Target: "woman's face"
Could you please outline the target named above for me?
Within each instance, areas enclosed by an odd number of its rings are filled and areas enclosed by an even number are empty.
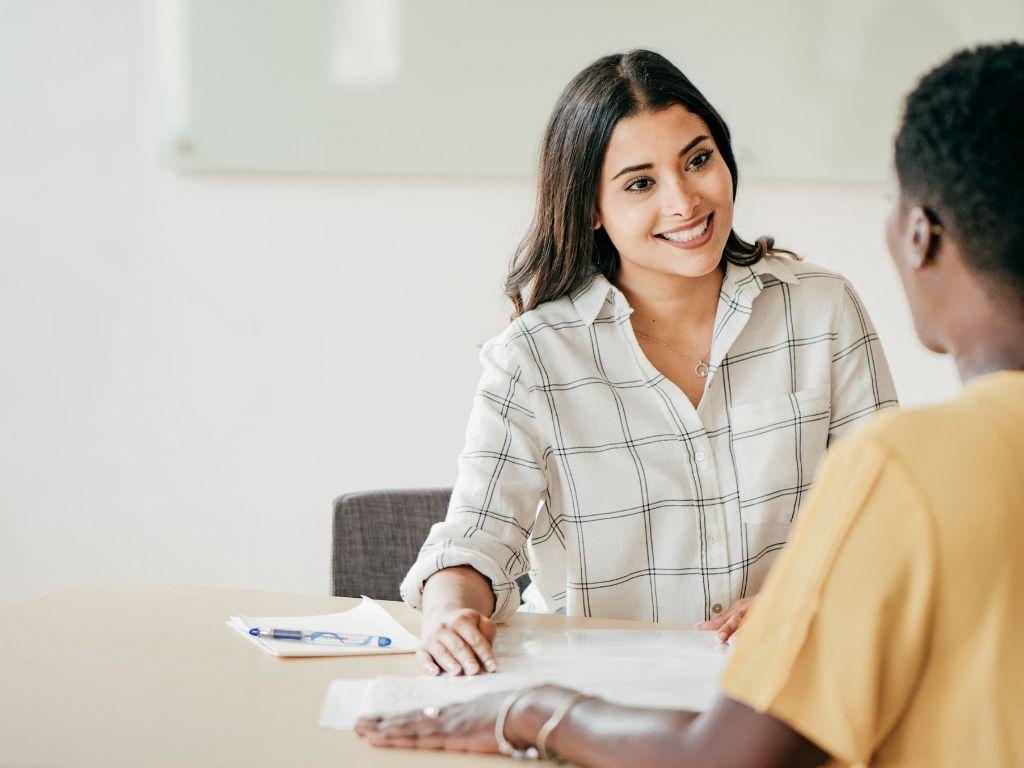
[[[605,229],[620,256],[620,276],[625,280],[641,274],[702,277],[718,267],[733,221],[732,177],[704,121],[677,104],[658,111],[646,112],[621,120],[612,131],[602,168],[596,225]]]

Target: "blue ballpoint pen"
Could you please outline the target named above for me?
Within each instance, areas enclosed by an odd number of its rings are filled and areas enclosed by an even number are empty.
[[[338,633],[321,631],[311,632],[299,630],[272,628],[249,628],[249,634],[258,637],[266,637],[271,639],[354,646],[375,646],[383,648],[389,646],[392,642],[389,637],[372,635]]]

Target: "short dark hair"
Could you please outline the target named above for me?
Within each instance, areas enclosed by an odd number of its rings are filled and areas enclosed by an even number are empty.
[[[895,168],[904,201],[925,208],[961,247],[965,259],[975,272],[1008,289],[1016,297],[1024,301],[1024,43],[1012,42],[960,51],[924,76],[905,100],[901,125],[895,140]]]
[[[533,223],[513,257],[505,288],[516,316],[541,304],[570,294],[590,280],[596,270],[614,279],[620,259],[605,230],[593,230],[602,164],[613,128],[620,120],[641,113],[680,105],[707,123],[718,150],[730,171],[735,199],[739,175],[727,125],[719,113],[688,78],[666,58],[649,50],[636,50],[600,58],[577,74],[561,93],[546,127],[541,149]],[[724,248],[724,258],[735,264],[750,265],[769,253],[790,253],[774,246],[773,239],[764,235],[751,244],[732,231]]]

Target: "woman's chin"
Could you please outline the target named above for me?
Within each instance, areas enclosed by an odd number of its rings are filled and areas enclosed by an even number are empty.
[[[703,278],[717,271],[721,262],[721,256],[716,257],[712,256],[704,260],[697,262],[680,265],[676,267],[672,270],[672,274],[682,277],[697,278]]]
[[[640,266],[643,270],[649,273],[662,275],[668,278],[674,278],[683,277],[696,279],[705,277],[715,272],[719,267],[722,258],[720,254],[701,252],[689,253],[685,252],[671,259],[660,259],[655,263]]]
[[[723,260],[724,242],[712,241],[703,246],[692,249],[669,247],[656,243],[652,249],[648,244],[638,256],[630,256],[620,252],[620,259],[617,282],[629,284],[631,278],[644,281],[666,279],[673,280],[681,278],[695,279],[704,278],[719,270]]]

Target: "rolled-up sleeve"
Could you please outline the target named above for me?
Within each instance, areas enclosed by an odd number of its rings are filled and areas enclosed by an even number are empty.
[[[424,582],[437,571],[448,567],[469,565],[490,580],[495,596],[494,621],[505,621],[519,607],[519,590],[515,580],[530,569],[525,546],[547,486],[543,462],[544,451],[540,442],[529,376],[502,341],[495,340],[485,345],[480,354],[483,370],[469,419],[464,449],[458,460],[458,476],[445,520],[433,526],[417,558],[401,585],[402,598],[413,608],[420,608]]]
[[[847,281],[841,280],[841,294],[835,306],[837,314],[835,324],[836,334],[833,344],[831,380],[831,418],[828,441],[829,445],[855,428],[865,418],[882,409],[898,405],[893,379],[875,328],[861,300]]]

